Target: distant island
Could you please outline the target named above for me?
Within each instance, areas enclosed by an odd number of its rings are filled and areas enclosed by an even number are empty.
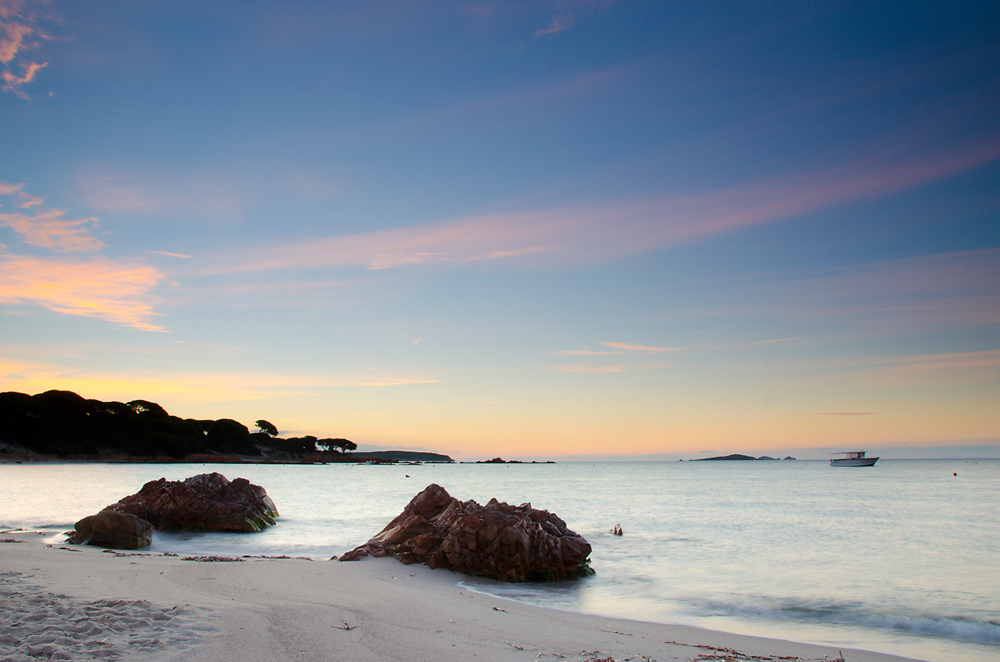
[[[144,400],[123,402],[86,399],[71,391],[51,390],[35,395],[13,392],[0,392],[0,459],[16,461],[53,459],[87,461],[226,463],[233,462],[303,462],[362,462],[385,463],[408,462],[455,462],[449,456],[436,453],[397,450],[353,453],[358,447],[353,441],[340,438],[319,438],[312,436],[281,438],[275,425],[263,419],[256,421],[257,430],[252,432],[244,425],[232,419],[205,420],[180,418],[169,414],[157,403]]]
[[[490,460],[482,460],[474,462],[476,464],[554,464],[555,462],[550,460],[546,461],[531,461],[527,462],[518,460],[505,460],[499,457],[497,457]]]
[[[689,461],[772,461],[776,461],[779,459],[767,456],[754,457],[740,454],[730,454],[730,455],[706,458],[699,458]],[[787,456],[782,460],[795,460],[795,457]]]

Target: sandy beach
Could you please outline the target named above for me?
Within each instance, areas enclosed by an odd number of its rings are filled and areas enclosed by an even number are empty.
[[[222,661],[393,661],[407,662],[489,660],[643,661],[772,660],[883,662],[906,659],[889,655],[721,633],[698,628],[627,621],[548,610],[476,593],[457,585],[461,575],[383,558],[350,563],[301,559],[245,558],[240,561],[105,551],[99,548],[46,543],[42,534],[5,531],[0,538],[0,661],[108,659]]]

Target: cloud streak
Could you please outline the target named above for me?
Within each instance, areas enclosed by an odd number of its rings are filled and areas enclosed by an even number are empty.
[[[603,345],[610,347],[634,352],[653,353],[680,351],[684,348],[672,348],[648,346],[617,342],[602,342]]]
[[[357,387],[393,387],[439,383],[439,380],[415,377],[392,377],[377,379],[347,375],[337,377],[282,373],[258,372],[181,371],[168,374],[159,371],[155,374],[115,371],[97,373],[72,369],[39,361],[27,361],[22,358],[0,355],[0,380],[10,388],[27,392],[37,392],[51,388],[51,384],[59,384],[61,388],[88,394],[88,397],[115,398],[138,393],[148,399],[172,398],[177,400],[195,402],[239,401],[310,396],[322,389]]]
[[[485,262],[515,262],[549,268],[613,260],[662,250],[878,196],[888,195],[970,170],[1000,158],[1000,139],[965,149],[897,163],[866,163],[800,177],[742,185],[701,194],[649,201],[556,208],[529,212],[486,214],[430,224],[323,238],[282,246],[219,253],[198,270],[204,275],[328,267],[339,268],[394,269],[418,266],[460,266]]]
[[[571,364],[573,365],[554,366],[553,369],[557,371],[564,372],[592,374],[625,373],[624,367],[619,364],[607,366],[593,366],[581,364]]]
[[[908,356],[885,360],[879,365],[861,370],[861,374],[878,385],[919,385],[928,386],[976,384],[1000,381],[1000,350],[976,351]]]

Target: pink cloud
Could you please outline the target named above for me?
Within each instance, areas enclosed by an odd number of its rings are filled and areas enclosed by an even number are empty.
[[[152,323],[154,297],[150,294],[165,276],[156,269],[143,264],[116,262],[100,257],[83,260],[64,257],[43,258],[11,254],[5,245],[0,250],[0,304],[34,303],[59,313],[99,318],[137,329],[159,331],[163,329]],[[23,212],[0,213],[0,227],[7,226],[16,232],[23,243],[59,254],[97,252],[105,246],[90,230],[98,223],[96,218],[69,220],[63,218],[66,212],[44,207],[44,200],[24,193],[22,184],[0,183],[0,195],[10,197],[19,208],[38,207],[31,215]]]
[[[0,63],[8,64],[13,60],[24,45],[25,38],[34,32],[33,28],[21,23],[5,20],[0,23]],[[6,19],[6,16],[0,15],[0,19]]]
[[[15,206],[22,208],[27,208],[34,206],[41,205],[44,201],[40,198],[26,194],[23,190],[25,184],[10,184],[6,182],[0,181],[0,195],[9,196],[15,200]]]
[[[440,265],[458,266],[491,261],[519,262],[548,268],[616,259],[662,250],[730,232],[771,223],[873,197],[888,195],[960,173],[1000,158],[1000,140],[904,162],[855,164],[836,170],[743,185],[701,194],[638,202],[608,203],[577,207],[563,207],[524,212],[485,214],[424,225],[314,239],[306,242],[218,254],[201,273],[232,273],[324,267],[358,267],[380,269]]]
[[[6,254],[0,254],[0,304],[35,303],[58,313],[98,318],[129,327],[151,331],[164,330],[150,321],[154,315],[152,291],[165,276],[153,267],[147,265],[115,262],[104,258],[96,258],[86,261],[64,261]]]
[[[0,0],[0,62],[5,70],[0,75],[4,82],[1,89],[26,99],[30,99],[22,86],[32,82],[39,71],[45,67],[47,63],[29,62],[17,62],[23,74],[18,75],[11,71],[11,67],[19,57],[22,51],[35,47],[40,42],[32,36],[45,40],[48,36],[38,30],[36,23],[37,19],[35,12],[25,11],[29,3],[22,0]]]
[[[103,242],[92,235],[89,224],[97,225],[97,218],[89,218],[69,221],[62,218],[66,212],[62,210],[42,209],[31,215],[20,213],[0,213],[0,226],[10,227],[19,235],[24,243],[57,252],[92,252],[100,250],[104,246]]]
[[[4,82],[3,90],[11,92],[27,100],[31,98],[22,90],[22,86],[33,81],[37,72],[47,66],[47,63],[25,63],[21,65],[24,74],[19,77],[8,70],[3,72],[1,76]]]

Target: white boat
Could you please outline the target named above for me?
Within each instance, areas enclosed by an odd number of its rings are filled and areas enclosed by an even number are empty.
[[[831,466],[849,466],[853,467],[864,466],[872,466],[878,461],[879,457],[866,457],[866,451],[854,451],[834,453],[830,460]]]

